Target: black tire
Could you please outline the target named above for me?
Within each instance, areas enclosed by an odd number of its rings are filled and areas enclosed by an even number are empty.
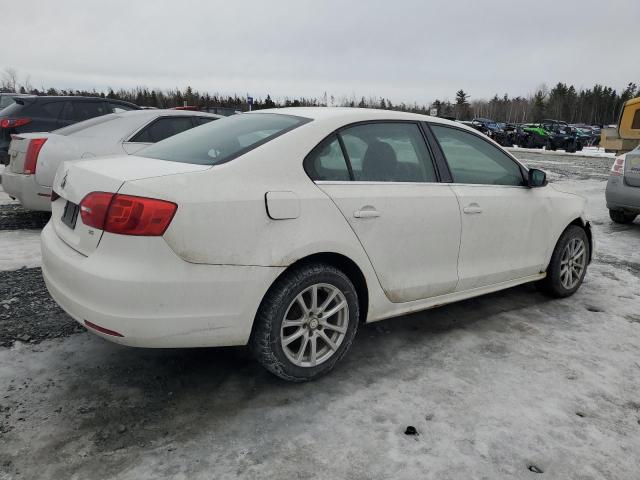
[[[624,224],[628,224],[633,222],[638,214],[628,214],[623,211],[619,210],[611,210],[610,208],[609,213],[611,220],[617,223]]]
[[[590,247],[587,235],[583,228],[575,225],[570,225],[562,234],[555,247],[549,264],[547,268],[547,274],[546,278],[538,282],[537,286],[545,293],[556,298],[562,298],[567,297],[575,293],[582,283],[588,267],[588,260],[590,257]],[[574,239],[579,239],[583,241],[585,250],[585,264],[582,272],[576,285],[571,288],[566,288],[561,281],[561,265],[562,255],[567,244]]]
[[[257,312],[249,345],[254,356],[268,371],[285,380],[293,382],[303,382],[313,380],[329,372],[344,356],[349,349],[356,334],[359,321],[359,306],[357,293],[351,281],[345,273],[331,265],[319,263],[295,267],[283,274],[267,292]],[[317,366],[300,366],[293,363],[286,355],[281,340],[282,323],[288,310],[298,295],[315,284],[327,284],[340,290],[348,304],[348,321],[343,339],[332,355]]]
[[[536,148],[535,141],[533,137],[534,136],[528,136],[526,140],[526,148]]]
[[[569,141],[568,143],[567,141],[566,152],[569,153],[575,153],[577,149],[577,147],[575,141]]]

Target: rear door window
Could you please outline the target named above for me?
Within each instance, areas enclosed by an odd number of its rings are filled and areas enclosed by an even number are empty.
[[[524,182],[521,168],[513,159],[492,144],[477,135],[455,128],[431,124],[431,129],[436,137],[446,158],[455,183],[468,184],[500,185],[523,186]]]
[[[333,134],[322,142],[305,158],[304,165],[305,170],[311,179],[315,181],[349,181],[350,177],[346,160],[343,154],[337,135]]]
[[[4,109],[6,107],[15,103],[13,99],[13,97],[7,95],[3,95],[1,96],[0,97],[0,110]]]
[[[61,113],[60,118],[65,126],[66,125],[75,122],[74,115],[74,109],[73,105],[71,101],[65,102]]]
[[[348,159],[351,165],[355,181],[419,182],[437,182],[435,170],[430,154],[419,126],[414,123],[405,123],[399,122],[383,123],[357,125],[341,130],[339,134],[343,140]]]
[[[41,108],[47,117],[53,119],[57,120],[60,116],[65,102],[50,102],[42,104]]]
[[[180,117],[169,117],[159,118],[144,128],[139,132],[130,140],[131,142],[148,143],[155,143],[190,129],[194,127],[191,117],[182,116]]]
[[[73,101],[74,117],[74,121],[82,121],[91,118],[97,117],[108,113],[112,113],[107,107],[106,103],[101,101],[94,102],[92,101]]]

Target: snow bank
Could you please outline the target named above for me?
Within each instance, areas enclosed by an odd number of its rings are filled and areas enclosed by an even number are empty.
[[[14,204],[18,203],[17,200],[14,200],[9,197],[4,191],[1,184],[0,185],[0,205],[9,204]],[[4,165],[0,165],[0,174],[1,176],[3,172],[5,168],[5,166]]]
[[[0,270],[13,270],[25,267],[35,267],[40,266],[41,262],[40,241],[40,230],[19,230],[15,231],[0,231]]]
[[[558,155],[562,156],[565,155],[573,157],[583,157],[606,158],[615,158],[615,154],[605,152],[604,149],[595,147],[584,147],[583,150],[575,153],[568,153],[563,150],[557,150],[555,151],[542,149],[524,148],[515,146],[513,147],[506,147],[507,150],[513,153],[520,152],[524,152],[537,154]]]

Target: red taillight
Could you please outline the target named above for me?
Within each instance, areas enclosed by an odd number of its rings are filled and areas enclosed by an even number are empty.
[[[85,225],[103,230],[107,232],[126,235],[149,236],[161,236],[166,231],[177,209],[177,204],[167,201],[135,196],[114,194],[103,192],[92,192],[85,197],[80,204],[81,219]]]
[[[44,144],[48,140],[45,138],[38,138],[34,139],[31,139],[29,143],[27,148],[23,170],[23,174],[35,174],[37,165],[38,156]]]
[[[103,230],[104,228],[107,212],[110,204],[115,194],[104,192],[92,192],[84,197],[80,204],[80,212],[82,221],[85,225]]]
[[[0,122],[0,127],[3,128],[13,128],[23,126],[31,122],[31,118],[18,118],[16,119],[2,119]]]
[[[614,164],[612,165],[611,172],[612,175],[620,176],[623,175],[625,160],[625,156],[621,156],[616,158]]]

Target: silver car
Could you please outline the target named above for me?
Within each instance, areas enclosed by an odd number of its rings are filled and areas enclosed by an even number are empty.
[[[610,217],[614,222],[621,223],[632,223],[640,211],[640,145],[632,151],[617,157],[611,170],[606,189],[606,203],[610,213]]]

